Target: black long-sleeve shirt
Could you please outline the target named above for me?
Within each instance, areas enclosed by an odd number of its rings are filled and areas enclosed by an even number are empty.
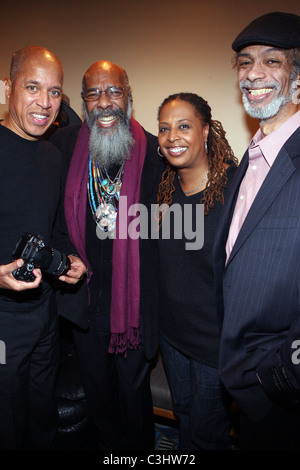
[[[43,237],[45,243],[60,251],[66,251],[72,247],[68,243],[68,239],[61,229],[59,213],[62,191],[62,164],[60,151],[47,141],[39,140],[32,141],[24,139],[5,127],[0,125],[0,265],[12,262],[12,253],[20,237],[26,232]],[[51,288],[45,276],[40,286],[36,289],[19,292],[0,289],[0,308],[8,311],[25,310],[30,309],[32,305],[42,301],[44,297]]]
[[[177,179],[175,179],[175,190],[171,207],[178,203],[182,210],[182,237],[176,239],[176,222],[178,225],[178,217],[174,224],[170,224],[171,230],[169,239],[160,238],[157,242],[160,262],[159,273],[160,300],[159,305],[159,327],[161,335],[174,347],[191,358],[211,367],[217,367],[218,363],[219,341],[219,333],[217,321],[212,252],[215,233],[222,205],[217,202],[213,210],[204,216],[204,221],[197,220],[199,227],[204,224],[204,243],[201,249],[187,250],[185,245],[191,243],[189,232],[195,231],[196,216],[195,209],[203,197],[203,191],[189,197],[184,194]],[[188,216],[184,222],[184,214],[187,209],[186,204],[193,206],[193,218]],[[228,186],[235,171],[236,167],[232,165],[227,169],[228,181]],[[200,230],[197,231],[198,243],[200,240]],[[226,198],[226,188],[224,195]]]

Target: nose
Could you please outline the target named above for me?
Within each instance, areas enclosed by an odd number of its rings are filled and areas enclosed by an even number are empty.
[[[258,61],[255,61],[249,68],[247,71],[247,78],[251,81],[260,80],[264,78],[265,78],[266,74],[265,73],[264,67],[262,63]]]
[[[106,94],[102,91],[102,92],[97,102],[97,107],[99,108],[106,109],[110,107],[111,107],[112,104],[111,101]]]
[[[48,91],[46,90],[41,90],[38,97],[37,103],[41,108],[46,109],[50,108],[52,106]]]
[[[178,139],[178,135],[176,127],[170,127],[170,129],[168,135],[168,140],[171,142],[173,142]]]

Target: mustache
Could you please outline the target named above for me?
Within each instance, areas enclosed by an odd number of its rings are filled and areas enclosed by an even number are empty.
[[[123,123],[127,124],[128,123],[128,119],[125,113],[119,108],[117,109],[101,110],[93,109],[88,117],[87,122],[88,127],[91,128],[97,119],[101,118],[102,117],[113,116],[119,118],[120,122]]]
[[[123,111],[119,108],[120,109],[104,110],[92,110],[91,115],[95,116],[97,118],[102,117],[106,117],[111,115],[120,117],[120,116],[124,115]]]

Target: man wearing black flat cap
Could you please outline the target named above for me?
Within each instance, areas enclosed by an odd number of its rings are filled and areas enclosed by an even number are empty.
[[[272,12],[255,19],[237,36],[232,45],[236,55],[236,68],[244,106],[247,113],[260,121],[259,129],[253,138],[242,160],[223,209],[214,249],[216,282],[220,324],[222,332],[219,363],[221,377],[225,385],[240,406],[240,449],[300,449],[300,97],[300,17],[289,13]]]

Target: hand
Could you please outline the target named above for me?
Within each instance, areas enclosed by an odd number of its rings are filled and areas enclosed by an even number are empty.
[[[70,268],[66,274],[62,276],[59,277],[59,280],[65,282],[69,284],[76,284],[78,281],[82,279],[85,274],[87,273],[87,269],[81,258],[78,257],[73,255],[69,255],[68,257],[69,257],[71,263]]]
[[[16,280],[12,274],[12,272],[22,266],[24,262],[21,258],[11,263],[6,265],[0,265],[0,288],[12,290],[16,291],[20,291],[37,288],[41,281],[42,277],[40,269],[35,269],[32,271],[36,278],[33,282],[28,282]]]

